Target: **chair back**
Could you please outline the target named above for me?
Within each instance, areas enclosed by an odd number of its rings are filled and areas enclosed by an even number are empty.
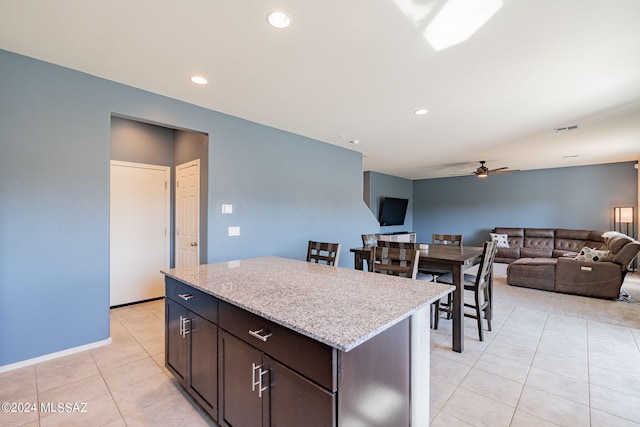
[[[462,246],[463,240],[463,235],[439,234],[432,234],[432,244],[452,245],[457,246]]]
[[[378,233],[374,234],[361,234],[363,246],[375,246],[378,244],[378,240],[381,234]]]
[[[393,248],[400,249],[419,249],[420,244],[416,243],[407,242],[385,241],[381,240],[379,241],[378,242],[378,246],[383,247]]]
[[[405,249],[376,246],[372,248],[370,258],[368,263],[369,267],[369,271],[373,272],[386,274],[415,279],[417,275],[418,262],[419,256],[419,251],[412,249]]]
[[[493,269],[493,265],[495,257],[497,250],[497,243],[494,241],[485,241],[483,244],[483,252],[478,271],[476,278],[476,288],[480,290],[488,286],[491,280],[491,276]]]
[[[332,266],[338,265],[341,244],[337,243],[332,243],[308,241],[307,262],[316,263],[323,263]]]

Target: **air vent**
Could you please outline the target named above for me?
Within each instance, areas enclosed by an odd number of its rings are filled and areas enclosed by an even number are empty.
[[[564,127],[554,128],[554,132],[557,133],[562,133],[576,130],[580,128],[580,124],[576,124],[574,125]]]

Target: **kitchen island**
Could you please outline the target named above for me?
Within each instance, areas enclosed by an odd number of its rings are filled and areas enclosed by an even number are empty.
[[[266,257],[166,270],[166,365],[187,390],[220,425],[231,426],[273,425],[342,426],[429,425],[429,410],[430,304],[453,290],[451,286],[275,257]]]

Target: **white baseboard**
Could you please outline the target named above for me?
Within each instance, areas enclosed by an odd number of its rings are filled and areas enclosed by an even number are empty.
[[[55,359],[99,347],[110,344],[112,341],[111,336],[107,339],[68,349],[26,360],[6,365],[0,366],[0,373],[6,372],[28,366]]]

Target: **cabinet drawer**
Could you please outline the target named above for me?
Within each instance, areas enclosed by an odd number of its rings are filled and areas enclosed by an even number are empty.
[[[176,302],[195,313],[217,325],[218,323],[218,299],[201,291],[169,277],[166,277],[165,281],[166,287],[166,297]]]
[[[220,327],[231,333],[296,371],[319,384],[332,392],[336,391],[335,373],[336,369],[336,350],[328,346],[280,325],[274,323],[223,301],[220,301]],[[250,331],[264,337],[264,340],[251,334]]]

